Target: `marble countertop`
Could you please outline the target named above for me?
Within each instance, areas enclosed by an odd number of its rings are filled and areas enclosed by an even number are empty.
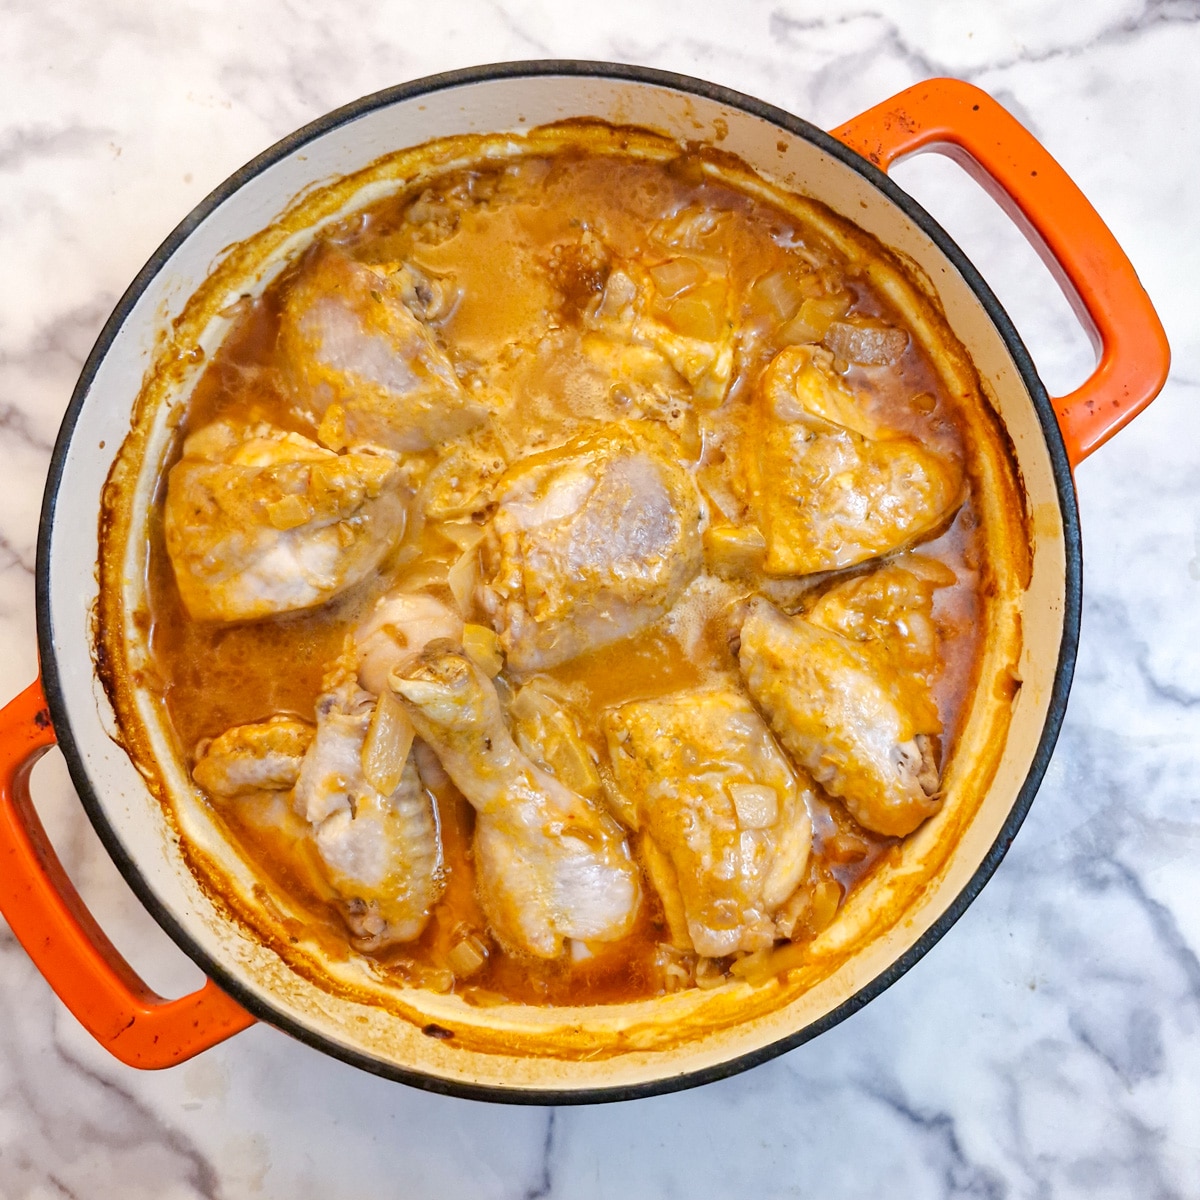
[[[146,5],[130,0],[0,0],[0,530],[0,699],[15,695],[36,673],[33,573],[39,504],[55,433],[83,359],[117,297],[176,221],[235,168],[292,129],[362,94],[438,70],[517,57],[583,57],[638,62],[704,77],[762,97],[829,128],[919,79],[942,73],[973,80],[1016,112],[1072,174],[1125,246],[1164,319],[1174,352],[1173,376],[1155,405],[1077,471],[1085,544],[1085,604],[1078,670],[1062,737],[1034,808],[996,876],[958,924],[910,973],[865,1009],[816,1041],[742,1076],[672,1096],[589,1109],[512,1108],[437,1097],[367,1076],[262,1025],[170,1072],[135,1073],[95,1046],[44,984],[6,928],[0,934],[0,1195],[11,1200],[232,1198],[810,1196],[1179,1198],[1200,1195],[1200,452],[1200,71],[1200,9],[1195,0],[1098,0],[1093,3],[883,0],[868,9],[846,0],[579,6],[535,0],[466,0],[433,8],[400,2],[358,7],[291,0]],[[942,220],[998,290],[1053,391],[1065,391],[1089,372],[1091,351],[1047,273],[982,192],[943,159],[902,164],[895,176]],[[34,773],[34,795],[67,866],[104,927],[152,985],[171,995],[195,984],[199,974],[135,902],[91,831],[55,752]]]

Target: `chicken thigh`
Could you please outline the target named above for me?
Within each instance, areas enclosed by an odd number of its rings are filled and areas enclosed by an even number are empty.
[[[247,427],[221,420],[195,432],[184,441],[182,458],[170,470],[164,514],[165,541],[180,593],[191,618],[201,620],[246,620],[318,606],[361,580],[381,562],[403,532],[407,510],[398,469],[390,460],[373,454],[335,454],[304,437],[267,425]]]
[[[801,575],[847,567],[899,549],[939,527],[963,499],[963,476],[958,464],[925,448],[916,439],[877,427],[835,371],[829,353],[807,344],[781,350],[760,376],[753,402],[747,463],[752,505],[766,540],[765,570],[771,575]]]
[[[662,427],[649,422],[629,422],[576,438],[558,449],[528,456],[501,478],[495,493],[497,507],[482,545],[484,576],[479,591],[479,604],[492,620],[511,669],[519,674],[545,669],[638,632],[667,613],[701,565],[700,504],[694,481],[679,461],[679,449]]]
[[[405,272],[390,278],[325,243],[310,254],[287,293],[280,320],[279,346],[298,404],[320,421],[319,440],[335,449],[377,446],[396,451],[422,451],[455,438],[481,423],[489,412],[486,405],[472,398],[463,387],[444,351],[404,300],[413,290]]]
[[[517,747],[505,725],[494,685],[451,641],[436,641],[427,645],[418,662],[391,674],[392,685],[403,698],[419,735],[436,753],[447,773],[477,812],[474,851],[480,901],[495,937],[511,951],[553,959],[564,952],[566,941],[612,942],[629,933],[640,903],[639,877],[618,824],[608,815],[530,761]]]
[[[931,738],[942,730],[936,709],[915,679],[906,677],[868,642],[854,641],[803,617],[787,617],[760,596],[751,601],[741,626],[738,659],[748,690],[793,760],[806,769],[831,794],[840,799],[863,827],[888,836],[905,836],[939,808],[938,777]]]
[[[661,894],[674,941],[705,956],[714,957],[771,946],[777,936],[772,916],[802,881],[813,836],[808,807],[813,789],[797,777],[753,706],[738,692],[724,689],[678,693],[661,699],[626,704],[608,715],[605,722],[615,782],[627,804],[636,814],[651,878]]]

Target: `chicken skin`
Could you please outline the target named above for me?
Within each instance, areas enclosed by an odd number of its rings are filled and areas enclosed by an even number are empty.
[[[480,606],[492,620],[511,669],[519,674],[548,668],[641,631],[666,613],[698,571],[702,560],[699,496],[690,474],[680,465],[677,444],[659,424],[631,421],[574,439],[558,449],[528,456],[501,478],[495,492],[496,508],[482,546],[484,573],[479,592]]]
[[[435,751],[447,773],[476,811],[474,854],[479,898],[494,936],[510,951],[547,959],[563,955],[567,942],[616,942],[630,931],[640,903],[638,874],[618,823],[537,765],[518,749],[506,727],[494,685],[453,642],[437,641],[429,643],[417,662],[392,674],[390,682],[405,703],[419,736]]]
[[[942,730],[936,709],[916,679],[907,676],[869,641],[854,640],[803,617],[787,617],[762,597],[751,600],[740,630],[739,663],[749,692],[789,755],[832,795],[840,799],[859,824],[881,834],[904,837],[939,809],[938,776],[931,739]]]
[[[354,260],[340,250],[324,243],[309,254],[287,293],[280,320],[279,346],[298,406],[320,423],[319,441],[335,450],[371,446],[399,452],[422,451],[456,438],[482,422],[488,414],[487,406],[473,399],[463,387],[453,367],[427,327],[404,301],[415,294],[404,271],[392,277]]]
[[[193,433],[184,442],[182,458],[170,470],[164,514],[165,542],[182,599],[192,619],[235,621],[316,607],[359,582],[380,564],[404,530],[407,509],[398,469],[389,459],[371,454],[335,454],[303,436],[266,425],[246,427],[220,420]]]
[[[800,883],[807,865],[813,835],[808,806],[813,797],[811,786],[797,777],[754,707],[739,692],[721,689],[679,693],[660,699],[626,704],[608,715],[605,724],[616,786],[636,816],[649,873],[661,897],[676,946],[714,957],[771,946],[777,935],[772,917]]]
[[[833,369],[831,355],[809,344],[780,350],[759,378],[753,402],[747,463],[752,505],[766,542],[765,572],[776,576],[808,574],[847,567],[903,548],[945,523],[964,496],[962,471],[956,463],[923,447],[917,440],[876,426],[867,416],[858,400]]]

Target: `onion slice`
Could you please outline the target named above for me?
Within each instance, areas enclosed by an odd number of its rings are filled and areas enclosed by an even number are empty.
[[[409,717],[391,692],[385,690],[377,700],[363,745],[361,759],[364,776],[374,789],[384,796],[391,796],[398,788],[416,731]]]

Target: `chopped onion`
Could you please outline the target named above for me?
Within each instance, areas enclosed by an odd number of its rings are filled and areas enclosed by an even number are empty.
[[[807,912],[811,899],[811,890],[806,886],[800,885],[777,911],[774,920],[778,936],[791,939],[795,936],[802,916]]]
[[[341,404],[335,403],[329,405],[321,421],[317,431],[317,441],[323,446],[336,451],[344,450],[348,444],[345,428],[345,410]]]
[[[498,1007],[514,1003],[508,997],[493,991],[477,987],[466,989],[461,998],[467,1003],[477,1007]]]
[[[399,786],[415,734],[411,719],[390,691],[384,691],[378,698],[368,728],[361,754],[362,769],[367,780],[382,796],[391,796]]]
[[[453,972],[445,969],[432,968],[422,972],[420,979],[421,985],[434,992],[445,993],[452,991],[455,983],[455,976]]]
[[[871,317],[855,317],[845,320],[834,320],[823,336],[824,343],[836,357],[866,366],[884,366],[894,364],[903,353],[908,343],[908,334],[902,330]]]
[[[512,702],[510,713],[513,717],[524,722],[533,722],[547,719],[552,717],[556,706],[551,698],[534,686],[525,686],[519,691]]]
[[[597,798],[602,790],[602,784],[595,766],[582,743],[573,731],[564,730],[557,722],[546,729],[544,740],[539,743],[528,743],[523,748],[535,760],[540,758],[555,777],[573,791],[588,798]]]
[[[808,299],[802,303],[796,316],[779,330],[776,339],[780,344],[789,345],[821,341],[831,324],[847,312],[852,299],[849,294],[843,293],[828,297]]]
[[[868,854],[870,847],[863,839],[848,831],[841,831],[825,839],[823,849],[826,858],[838,863],[852,863],[862,861]]]
[[[676,258],[648,269],[657,290],[663,297],[673,297],[702,281],[706,273],[700,263],[688,258]]]
[[[412,592],[448,583],[449,566],[446,562],[434,561],[416,564],[413,569],[405,574],[397,580],[397,589]]]
[[[531,759],[542,764],[561,782],[575,792],[589,799],[598,799],[604,789],[599,773],[569,713],[554,700],[534,686],[528,685],[520,690],[509,709],[513,722],[513,732],[519,746]]]
[[[654,962],[661,975],[664,991],[670,994],[691,986],[693,979],[694,955],[680,950],[666,943],[659,943],[655,952]]]
[[[726,289],[723,281],[714,281],[689,291],[668,305],[659,306],[660,313],[673,329],[684,336],[712,342],[720,337],[726,327]]]
[[[780,321],[788,321],[795,316],[804,300],[813,296],[814,291],[819,288],[815,275],[797,276],[793,271],[778,270],[765,275],[755,282],[751,290],[751,299],[753,306]]]
[[[936,587],[951,586],[957,582],[957,575],[949,566],[936,559],[918,553],[911,553],[895,560],[895,564],[921,579],[931,583]]]
[[[729,571],[738,572],[752,571],[761,567],[766,551],[766,541],[764,535],[755,525],[740,526],[719,524],[710,526],[703,534],[704,545],[710,564],[719,571],[723,568]]]
[[[313,517],[313,507],[303,496],[291,494],[266,505],[267,516],[272,526],[282,532],[301,526]]]
[[[488,954],[487,948],[478,937],[472,934],[463,937],[455,943],[447,955],[446,961],[456,977],[463,979],[477,973],[487,960]]]
[[[778,818],[778,796],[774,788],[765,785],[751,784],[731,784],[728,788],[736,813],[739,826],[743,829],[753,830],[769,828],[775,824]]]
[[[492,679],[503,669],[504,661],[500,650],[498,636],[488,627],[469,623],[464,625],[462,642],[464,652]]]
[[[787,943],[782,945],[758,950],[734,962],[730,970],[731,975],[757,987],[805,963],[807,947],[799,943]]]
[[[476,547],[484,537],[486,533],[486,526],[472,522],[443,522],[436,527],[437,532],[453,543],[462,551],[467,551]]]
[[[842,887],[835,881],[827,880],[814,885],[809,914],[809,925],[814,935],[820,933],[830,925],[836,915],[842,899]]]
[[[446,580],[460,613],[464,617],[470,616],[474,606],[474,595],[479,577],[479,554],[477,548],[468,548],[463,553],[447,571]]]
[[[725,974],[717,961],[709,958],[702,958],[698,960],[694,975],[695,985],[704,990],[710,990],[723,985],[726,981]]]

